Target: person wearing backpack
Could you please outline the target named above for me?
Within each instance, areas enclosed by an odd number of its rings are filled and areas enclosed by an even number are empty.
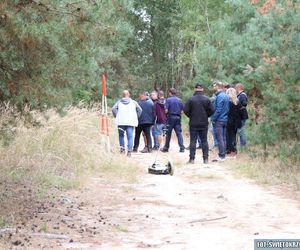
[[[246,138],[245,129],[246,121],[248,118],[248,114],[247,110],[248,100],[247,94],[244,92],[244,88],[243,84],[239,83],[237,83],[235,87],[235,88],[237,92],[237,97],[239,101],[242,106],[241,113],[242,111],[242,115],[241,126],[238,130],[237,132],[239,136],[240,141],[240,145],[241,147],[245,147],[247,143]]]

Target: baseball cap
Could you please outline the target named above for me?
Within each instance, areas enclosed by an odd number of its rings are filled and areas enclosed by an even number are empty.
[[[204,88],[204,85],[200,83],[196,83],[195,86],[195,88]]]

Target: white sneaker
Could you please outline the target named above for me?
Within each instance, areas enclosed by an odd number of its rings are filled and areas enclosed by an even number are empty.
[[[218,157],[211,161],[214,162],[220,162],[225,161],[225,157],[223,158],[222,158],[218,156]]]

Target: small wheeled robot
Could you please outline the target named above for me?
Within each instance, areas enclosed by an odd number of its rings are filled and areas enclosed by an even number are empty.
[[[148,169],[148,173],[152,174],[161,175],[169,175],[167,174],[173,175],[174,173],[174,169],[171,162],[169,160],[168,163],[164,165],[160,163],[156,162],[153,163]]]
[[[173,175],[174,173],[174,168],[171,160],[169,156],[169,153],[167,153],[168,161],[166,164],[164,164],[158,161],[158,158],[159,154],[163,154],[159,151],[161,150],[157,150],[154,163],[148,168],[148,172],[149,174],[164,175]],[[167,128],[164,128],[163,131],[163,138],[162,143],[164,144]]]

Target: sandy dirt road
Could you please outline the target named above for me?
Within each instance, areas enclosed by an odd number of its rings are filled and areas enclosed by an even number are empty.
[[[177,153],[176,148],[168,154],[175,160],[175,176],[163,176],[151,175],[147,173],[147,168],[154,160],[154,154],[135,153],[130,160],[138,164],[139,171],[137,182],[130,182],[123,180],[113,180],[103,175],[93,177],[83,189],[76,191],[72,190],[62,194],[53,201],[40,204],[32,217],[14,228],[9,229],[5,232],[1,232],[0,247],[4,249],[131,249],[210,249],[227,250],[253,249],[253,239],[258,238],[300,238],[300,202],[289,194],[283,194],[281,187],[262,187],[256,184],[251,180],[235,176],[229,167],[236,161],[231,160],[218,164],[211,163],[205,167],[198,158],[194,165],[188,165],[184,164],[188,158],[188,152],[181,154]],[[167,156],[161,156],[160,160],[165,161]]]

